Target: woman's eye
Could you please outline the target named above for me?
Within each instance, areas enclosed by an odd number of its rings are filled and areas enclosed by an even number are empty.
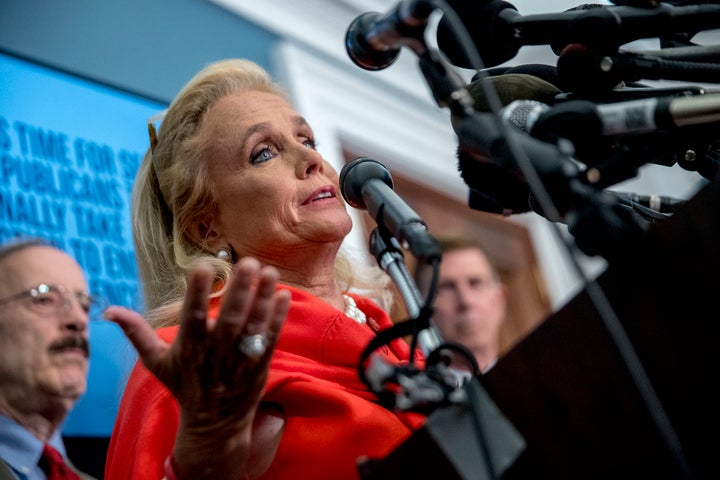
[[[314,150],[317,148],[317,144],[315,140],[311,138],[303,141],[303,144],[307,147]]]
[[[261,163],[271,159],[273,155],[269,148],[266,147],[259,150],[254,153],[251,157],[251,163],[255,164],[256,163]]]

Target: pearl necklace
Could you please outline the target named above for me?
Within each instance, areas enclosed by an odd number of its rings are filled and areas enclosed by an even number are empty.
[[[366,314],[361,310],[357,306],[355,300],[351,297],[343,293],[343,298],[346,306],[345,310],[345,314],[357,322],[361,324],[365,324],[367,320]]]

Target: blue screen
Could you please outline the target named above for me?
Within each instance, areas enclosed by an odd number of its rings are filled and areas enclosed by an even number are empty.
[[[137,168],[148,146],[147,119],[167,106],[161,103],[8,55],[0,53],[0,227],[0,242],[27,235],[47,238],[73,256],[85,270],[92,294],[106,298],[109,303],[141,310],[142,304],[133,249],[130,219],[130,193]],[[110,434],[128,372],[137,357],[118,326],[95,318],[90,325],[91,356],[88,389],[63,426],[63,434],[83,436],[105,436]]]

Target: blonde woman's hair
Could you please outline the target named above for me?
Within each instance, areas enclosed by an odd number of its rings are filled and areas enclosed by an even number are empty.
[[[152,323],[158,327],[177,323],[190,272],[201,262],[210,262],[216,271],[217,286],[225,285],[231,273],[231,263],[218,258],[194,237],[199,219],[206,218],[216,211],[216,203],[206,164],[203,160],[206,148],[198,134],[203,117],[210,107],[221,98],[235,93],[247,91],[262,91],[285,97],[285,93],[279,85],[273,82],[267,72],[250,60],[232,59],[211,64],[198,73],[179,93],[168,108],[156,137],[151,128],[151,145],[138,171],[133,191],[132,208],[133,237],[147,315]],[[380,270],[371,269],[359,275],[354,275],[346,258],[339,254],[335,265],[336,277],[343,289],[358,287],[378,293],[373,296],[383,303],[389,298],[384,292],[389,281]],[[221,289],[213,294],[221,295]]]

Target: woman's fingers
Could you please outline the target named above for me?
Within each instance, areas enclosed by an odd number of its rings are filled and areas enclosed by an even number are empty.
[[[134,346],[143,362],[151,371],[163,361],[167,356],[170,347],[166,342],[159,338],[154,330],[141,315],[127,308],[116,306],[112,306],[107,308],[103,314],[104,318],[119,325]]]
[[[255,294],[253,290],[253,286],[257,281],[261,267],[260,263],[254,258],[242,258],[236,264],[234,273],[227,288],[224,296],[219,318],[220,323],[218,327],[222,336],[230,336],[234,337],[245,325],[247,316],[252,304]]]
[[[272,267],[262,267],[254,258],[243,258],[238,262],[235,273],[227,289],[214,334],[219,342],[226,342],[228,354],[238,353],[231,350],[238,350],[246,357],[254,360],[262,357],[268,347],[268,325],[275,308],[276,301],[275,296],[276,285],[279,275],[276,269]]]
[[[175,343],[183,354],[195,354],[196,346],[203,347],[208,334],[208,303],[215,275],[213,268],[208,264],[202,264],[193,271],[188,281],[188,285],[182,309],[180,326],[177,338]]]
[[[238,262],[235,273],[227,286],[218,320],[208,320],[208,301],[215,279],[215,271],[208,265],[199,266],[191,275],[181,313],[180,328],[175,342],[171,345],[162,340],[142,316],[124,307],[109,307],[104,316],[119,325],[136,348],[145,366],[169,388],[182,404],[191,409],[212,408],[230,400],[235,406],[239,397],[249,404],[256,402],[264,384],[273,350],[290,305],[290,291],[275,289],[280,274],[272,267],[262,267],[254,258],[244,258]]]

